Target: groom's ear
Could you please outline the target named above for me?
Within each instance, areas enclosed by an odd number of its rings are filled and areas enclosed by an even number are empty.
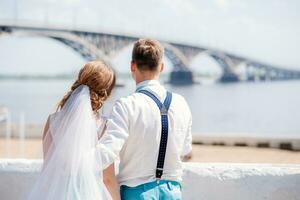
[[[160,73],[164,71],[164,67],[165,67],[163,62],[162,64],[161,62],[160,67]]]
[[[135,72],[137,68],[137,66],[135,62],[133,61],[131,61],[131,72]]]

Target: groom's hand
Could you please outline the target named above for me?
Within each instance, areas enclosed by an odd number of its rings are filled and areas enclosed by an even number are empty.
[[[181,158],[183,162],[187,162],[191,160],[192,158],[192,152],[191,152],[186,155],[182,156],[182,158]]]

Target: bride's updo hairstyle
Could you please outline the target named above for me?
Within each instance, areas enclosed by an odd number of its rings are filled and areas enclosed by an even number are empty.
[[[93,61],[86,63],[80,71],[77,79],[73,84],[70,91],[65,95],[58,105],[58,110],[62,108],[74,90],[81,85],[87,85],[90,91],[91,103],[93,111],[98,111],[102,106],[104,101],[110,96],[111,92],[115,85],[116,81],[115,73],[112,68],[105,63],[101,61]]]

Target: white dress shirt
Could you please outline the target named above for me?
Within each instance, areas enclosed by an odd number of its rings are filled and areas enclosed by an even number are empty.
[[[107,122],[107,130],[97,145],[103,164],[107,166],[112,163],[119,157],[120,161],[118,178],[120,185],[125,185],[133,187],[142,184],[156,180],[155,173],[158,155],[161,133],[161,118],[159,109],[153,100],[144,94],[138,93],[134,93],[118,100],[113,107],[111,115]],[[190,110],[188,105],[183,97],[177,94],[173,93],[172,101],[168,112],[169,122],[169,133],[162,180],[172,180],[182,182],[182,164],[181,157],[191,152],[192,146],[192,137],[191,132],[192,118]],[[144,89],[152,92],[162,103],[166,96],[166,90],[158,81],[154,80],[141,82],[137,86],[137,90]]]

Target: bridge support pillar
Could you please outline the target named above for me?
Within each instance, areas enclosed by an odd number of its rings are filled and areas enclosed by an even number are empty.
[[[219,78],[219,82],[224,83],[229,83],[236,82],[240,81],[239,77],[234,73],[232,72],[224,72],[220,79]]]
[[[171,71],[169,82],[170,83],[174,85],[189,85],[194,84],[194,82],[193,73],[190,71],[173,71],[172,73]]]
[[[219,80],[219,82],[225,83],[236,82],[240,81],[238,76],[235,74],[231,72],[226,72],[228,73],[224,73]]]

